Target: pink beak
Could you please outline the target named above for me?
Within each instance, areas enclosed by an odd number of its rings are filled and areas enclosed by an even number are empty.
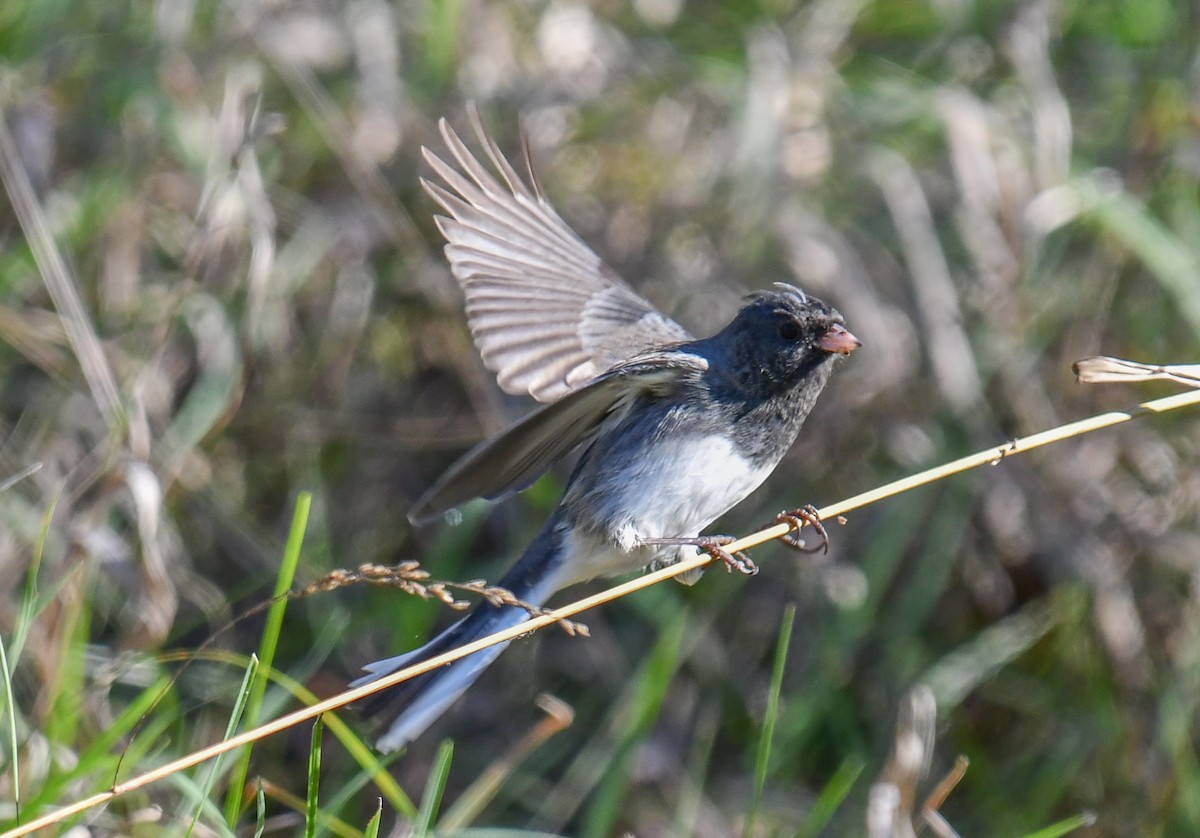
[[[816,345],[821,349],[828,352],[847,355],[863,344],[843,326],[834,324],[822,337],[816,340]]]

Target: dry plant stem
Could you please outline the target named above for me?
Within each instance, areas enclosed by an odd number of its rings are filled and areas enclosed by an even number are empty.
[[[1081,383],[1102,383],[1111,382],[1128,383],[1155,380],[1169,380],[1192,387],[1200,387],[1200,365],[1195,364],[1179,365],[1169,365],[1147,364],[1106,356],[1094,356],[1075,362],[1072,368]]]
[[[456,599],[449,591],[454,590],[476,594],[493,607],[511,606],[523,609],[531,616],[541,616],[550,613],[548,609],[523,601],[505,588],[488,584],[483,580],[460,582],[433,581],[428,571],[421,568],[419,562],[410,560],[392,566],[364,563],[354,570],[340,569],[332,571],[319,579],[285,595],[291,599],[298,599],[356,584],[368,584],[398,588],[408,594],[426,599],[437,599],[452,609],[461,611],[470,608],[471,602]],[[589,636],[586,625],[563,619],[559,623],[567,634]],[[259,604],[254,610],[239,617],[239,621],[269,606],[274,600]]]
[[[228,631],[247,620],[266,611],[281,599],[296,600],[355,584],[375,584],[398,588],[408,594],[425,599],[434,598],[455,610],[466,610],[471,603],[455,599],[449,592],[449,588],[474,593],[493,607],[511,606],[522,608],[533,617],[548,614],[549,610],[523,601],[506,589],[477,580],[461,583],[436,581],[415,561],[407,561],[392,567],[366,563],[354,570],[338,569],[301,588],[289,591],[258,603],[224,625],[207,638],[172,676],[167,684],[138,721],[135,730],[139,730],[193,661]],[[569,636],[590,636],[587,625],[563,618],[558,623]],[[132,736],[118,759],[114,774],[114,781],[119,776],[126,752],[133,743]],[[6,484],[0,484],[1,492]]]
[[[956,759],[954,764],[950,770],[938,783],[921,806],[921,813],[924,818],[929,819],[940,809],[953,790],[962,780],[969,766],[969,759],[965,756],[960,754]]]
[[[114,375],[95,330],[87,314],[76,284],[55,242],[42,207],[36,196],[5,120],[0,115],[0,176],[45,284],[69,338],[94,401],[110,430],[125,421],[125,414]]]
[[[4,833],[0,838],[14,838],[29,834],[217,756],[332,711],[495,644],[511,640],[642,589],[708,565],[714,559],[705,553],[628,581],[519,624],[405,668],[379,680],[345,692],[179,758],[129,780],[114,784],[111,789],[91,796]],[[972,468],[1001,462],[1004,458],[1082,434],[1110,427],[1146,414],[1158,414],[1200,403],[1200,389],[1144,403],[1131,410],[1105,413],[1013,441],[894,482],[818,510],[820,519],[828,520],[858,508]],[[791,532],[790,524],[778,524],[724,546],[730,552],[746,550]]]

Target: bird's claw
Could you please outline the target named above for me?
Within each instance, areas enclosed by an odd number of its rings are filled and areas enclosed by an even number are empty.
[[[794,529],[780,536],[780,540],[789,546],[801,552],[810,553],[822,552],[827,555],[829,546],[829,539],[828,534],[821,521],[816,508],[810,503],[798,509],[781,511],[772,522],[776,524],[785,523]],[[811,526],[821,540],[820,544],[809,547],[799,534],[804,525]]]
[[[696,538],[696,546],[724,565],[727,572],[737,571],[746,575],[756,575],[759,570],[757,566],[744,551],[729,552],[723,548],[734,541],[734,537],[722,535]]]
[[[737,571],[746,575],[754,575],[758,573],[758,566],[742,551],[729,552],[723,548],[736,540],[731,536],[723,535],[701,536],[691,538],[668,538],[646,539],[643,543],[650,546],[693,546],[706,553],[723,564],[728,572]]]

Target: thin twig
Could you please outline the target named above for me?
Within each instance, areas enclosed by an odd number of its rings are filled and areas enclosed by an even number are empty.
[[[386,677],[342,693],[169,762],[147,772],[4,833],[0,838],[16,838],[36,832],[101,804],[230,751],[338,709],[488,647],[514,639],[661,582],[701,568],[714,561],[710,555],[704,553],[644,575],[402,669]],[[1158,414],[1200,403],[1200,389],[1139,404],[1129,411],[1113,411],[1068,424],[976,453],[817,510],[821,518],[828,520],[858,508],[972,468],[1001,462],[1007,457],[1086,433],[1106,428],[1149,414]],[[789,524],[778,524],[725,545],[730,552],[747,550],[790,532]]]

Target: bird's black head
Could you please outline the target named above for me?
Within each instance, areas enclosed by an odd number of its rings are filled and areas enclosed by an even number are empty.
[[[814,372],[823,384],[834,356],[848,354],[861,344],[844,326],[842,316],[832,307],[792,286],[780,283],[773,290],[755,293],[731,323],[714,338],[728,354],[739,378],[744,378],[744,383],[775,392],[794,388]]]

